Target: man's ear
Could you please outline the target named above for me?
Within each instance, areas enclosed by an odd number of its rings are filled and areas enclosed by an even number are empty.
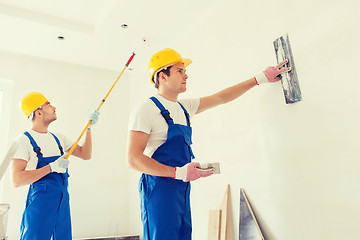
[[[39,116],[42,115],[41,111],[38,111],[41,109],[39,109],[34,112],[35,116]]]
[[[159,77],[159,81],[161,81],[165,80],[166,81],[167,80],[167,76],[164,72],[160,72],[159,75],[158,79]]]

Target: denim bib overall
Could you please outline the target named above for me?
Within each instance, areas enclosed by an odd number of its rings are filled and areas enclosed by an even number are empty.
[[[190,183],[170,178],[153,176],[152,175],[142,174],[139,185],[139,189],[141,202],[141,210],[143,226],[143,240],[190,240],[192,231],[190,203]],[[191,148],[192,141],[191,140],[192,131],[190,125],[190,120],[189,115],[184,107],[179,103],[184,112],[187,121],[187,125],[174,124],[169,112],[164,107],[155,97],[149,98],[154,102],[161,112],[168,125],[167,140],[160,146],[159,146],[152,156],[152,158],[163,164],[173,167],[181,167],[190,162],[194,157]]]
[[[26,206],[23,215],[20,230],[20,240],[72,240],[71,224],[68,188],[68,178],[69,176],[67,172],[63,174],[53,172],[48,174],[30,185],[27,197]],[[55,140],[60,150],[60,155],[49,157],[43,157],[41,150],[31,135],[27,132],[23,133],[28,137],[33,148],[37,155],[38,159],[37,169],[41,168],[58,159],[63,153],[63,149],[57,137],[51,133]]]

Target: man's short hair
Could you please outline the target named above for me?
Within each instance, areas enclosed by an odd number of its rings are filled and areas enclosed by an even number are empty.
[[[170,70],[173,65],[169,66],[168,67],[163,69],[159,71],[155,74],[155,88],[157,88],[158,90],[159,86],[159,75],[162,71],[166,76],[170,76]]]

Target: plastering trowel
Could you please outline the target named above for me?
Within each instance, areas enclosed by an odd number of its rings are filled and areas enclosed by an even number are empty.
[[[200,169],[205,170],[209,170],[214,169],[214,172],[212,173],[216,174],[220,174],[220,163],[203,163],[201,164],[200,165]]]
[[[287,59],[288,63],[284,66],[291,68],[291,71],[287,72],[281,74],[281,81],[284,94],[285,98],[287,104],[294,103],[301,101],[302,99],[300,88],[297,75],[293,57],[290,45],[288,34],[286,34],[276,39],[273,43],[275,50],[277,61],[279,63]]]

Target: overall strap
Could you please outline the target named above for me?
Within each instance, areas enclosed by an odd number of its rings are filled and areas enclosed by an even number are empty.
[[[64,155],[63,148],[60,143],[59,139],[52,133],[50,131],[51,134],[55,139],[58,145],[58,146],[62,157],[63,153]]]
[[[183,110],[184,111],[187,122],[187,126],[191,127],[190,126],[190,116],[187,111],[180,102],[178,102],[181,107]]]
[[[163,116],[165,120],[168,124],[168,125],[173,124],[174,124],[173,120],[170,116],[170,114],[168,110],[164,108],[164,106],[162,105],[158,99],[153,96],[153,97],[150,98],[160,110],[161,111],[161,115]]]
[[[23,133],[29,138],[30,142],[33,147],[34,152],[38,155],[37,156],[38,158],[41,154],[42,157],[43,154],[41,152],[40,146],[39,148],[37,144],[31,135],[30,135],[27,131]]]

